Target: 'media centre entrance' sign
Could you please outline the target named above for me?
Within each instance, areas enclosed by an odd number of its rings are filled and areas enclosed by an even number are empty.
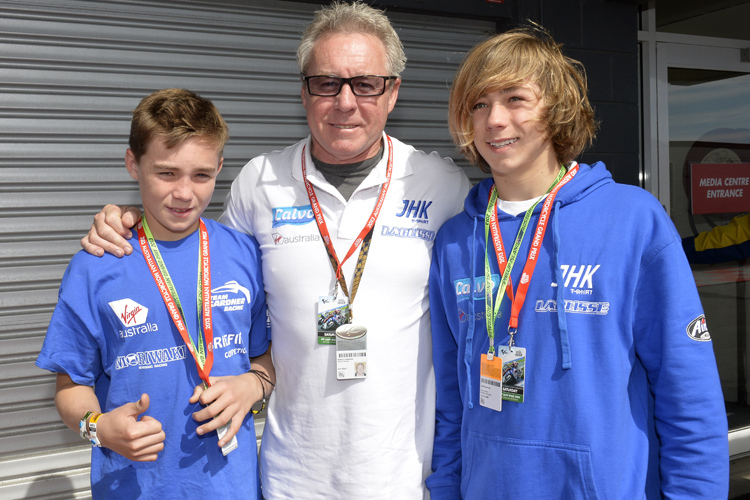
[[[691,213],[699,214],[729,213],[750,211],[750,163],[718,164],[706,164],[692,163],[691,168]]]

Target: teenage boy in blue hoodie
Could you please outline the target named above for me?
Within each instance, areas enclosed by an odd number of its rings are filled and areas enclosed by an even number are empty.
[[[657,200],[641,188],[616,184],[603,164],[581,165],[573,160],[592,142],[596,127],[581,64],[566,57],[544,29],[529,26],[501,34],[477,45],[465,58],[450,90],[449,119],[452,136],[468,159],[492,175],[473,188],[465,202],[465,211],[449,220],[437,234],[430,278],[430,306],[437,391],[437,419],[432,466],[434,473],[426,480],[433,499],[726,499],[728,487],[727,422],[715,360],[699,297],[676,230]]]
[[[210,498],[260,499],[256,441],[251,410],[254,403],[270,395],[275,378],[270,353],[259,249],[255,239],[200,216],[210,201],[223,160],[222,151],[228,136],[227,125],[211,101],[183,89],[164,89],[145,98],[134,111],[125,163],[129,173],[139,184],[145,218],[133,231],[131,242],[139,258],[124,260],[109,255],[99,258],[81,251],[74,256],[64,275],[59,296],[37,365],[58,374],[55,403],[64,422],[92,444],[91,485],[93,499],[159,499]]]

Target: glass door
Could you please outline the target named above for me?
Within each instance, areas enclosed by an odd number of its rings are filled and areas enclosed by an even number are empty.
[[[742,185],[750,176],[750,63],[742,60],[745,55],[737,42],[716,46],[716,39],[707,39],[703,46],[699,37],[685,37],[686,43],[656,43],[657,148],[658,169],[651,169],[652,180],[647,185],[661,200],[682,237],[692,236],[730,223],[734,217],[750,210],[750,185]],[[707,264],[691,264],[705,312],[719,369],[730,429],[730,454],[736,456],[750,452],[750,341],[750,261],[743,259]],[[716,197],[733,197],[744,206],[741,210],[717,202]],[[727,164],[734,164],[733,169],[747,174],[726,176]],[[698,194],[698,186],[712,185],[710,193]],[[702,202],[708,202],[708,207],[698,207]]]

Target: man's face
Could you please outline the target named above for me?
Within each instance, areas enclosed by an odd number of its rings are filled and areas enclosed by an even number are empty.
[[[312,137],[312,154],[324,163],[339,164],[353,163],[373,157],[379,150],[381,137],[388,115],[392,111],[397,99],[400,80],[387,83],[385,94],[374,97],[358,97],[353,94],[349,85],[344,85],[337,96],[327,97],[309,95],[303,83],[301,95]],[[392,76],[386,73],[386,62],[385,49],[381,41],[371,35],[338,33],[322,37],[314,46],[305,76],[325,75],[346,78],[365,75]]]
[[[156,136],[151,142],[138,162],[129,148],[126,153],[126,166],[132,178],[138,181],[144,209],[144,214],[155,239],[166,241],[174,241],[187,236],[199,227],[199,218],[209,203],[214,190],[216,177],[221,169],[223,162],[219,148],[198,137],[193,137],[170,149],[167,148],[163,138]]]

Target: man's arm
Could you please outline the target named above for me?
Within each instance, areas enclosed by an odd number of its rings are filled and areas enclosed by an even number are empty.
[[[125,206],[121,207],[109,204],[94,216],[94,221],[87,235],[82,238],[81,243],[84,250],[92,255],[101,256],[106,252],[120,257],[132,254],[132,248],[127,239],[131,234],[131,228],[141,219],[141,213],[138,208]]]
[[[156,461],[159,452],[163,450],[165,436],[160,422],[147,415],[137,418],[149,408],[149,397],[144,393],[138,401],[126,404],[102,415],[97,422],[97,436],[102,446],[112,450],[133,461]],[[100,405],[92,387],[76,384],[67,374],[57,373],[55,402],[56,407],[64,423],[78,433],[80,421],[88,411],[101,412]]]
[[[271,354],[270,344],[268,349],[263,355],[251,358],[251,371],[240,375],[211,378],[211,387],[204,389],[202,385],[196,387],[189,403],[199,402],[206,407],[192,415],[197,422],[209,420],[197,428],[197,433],[201,435],[213,431],[231,421],[227,434],[217,443],[220,447],[230,441],[239,430],[246,416],[257,401],[268,398],[273,390],[276,380]]]

